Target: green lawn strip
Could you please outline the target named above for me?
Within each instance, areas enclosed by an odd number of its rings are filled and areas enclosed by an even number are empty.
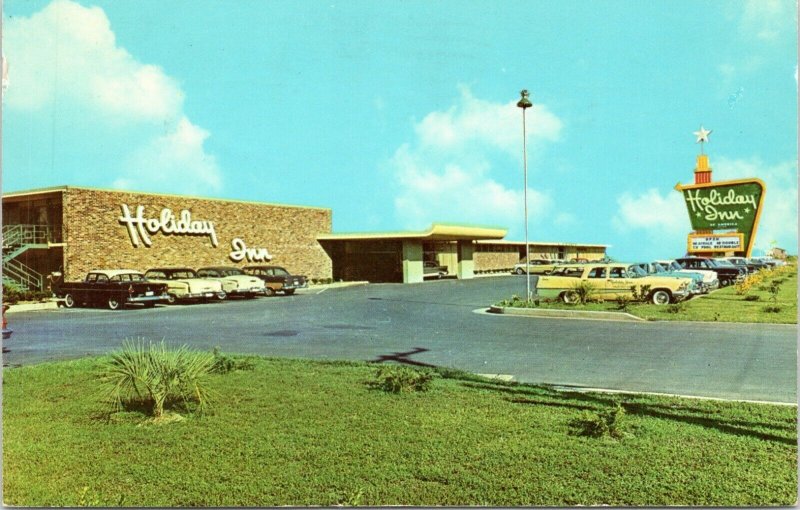
[[[780,288],[776,301],[773,301],[770,292],[753,287],[746,295],[737,295],[734,287],[727,287],[714,291],[707,295],[696,296],[676,306],[660,306],[644,303],[630,303],[624,310],[616,301],[598,302],[590,302],[585,304],[569,305],[556,301],[552,302],[540,301],[538,305],[531,308],[595,311],[624,311],[649,320],[712,321],[758,323],[774,323],[797,324],[797,266],[791,266],[791,272],[776,277],[785,279]],[[512,307],[528,307],[524,301],[516,301]],[[747,295],[759,297],[755,302],[745,300]],[[778,307],[779,311],[770,311],[767,307]],[[768,287],[770,279],[760,286]]]
[[[376,365],[256,358],[254,370],[212,376],[211,387],[218,395],[210,413],[163,425],[141,425],[147,416],[136,410],[124,411],[104,421],[95,379],[98,359],[43,364],[4,371],[3,476],[5,504],[26,506],[268,506],[291,505],[575,505],[792,505],[797,493],[796,407],[639,396],[565,393],[545,387],[498,383],[465,376],[436,377],[429,392],[390,394],[368,387],[376,371]],[[575,435],[571,423],[614,407],[618,401],[624,405],[627,436],[618,440]]]

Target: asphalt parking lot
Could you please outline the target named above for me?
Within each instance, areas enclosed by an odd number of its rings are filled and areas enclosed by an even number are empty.
[[[124,339],[140,337],[208,349],[218,346],[226,353],[248,353],[271,356],[396,362],[453,367],[478,373],[508,375],[519,381],[587,388],[796,403],[797,328],[793,325],[657,322],[625,322],[501,316],[480,313],[490,304],[514,294],[525,295],[525,279],[514,275],[463,280],[445,280],[406,285],[374,284],[340,288],[310,288],[292,296],[115,311],[100,309],[62,309],[8,314],[15,335],[5,343],[4,364],[14,366],[107,353],[119,347]]]

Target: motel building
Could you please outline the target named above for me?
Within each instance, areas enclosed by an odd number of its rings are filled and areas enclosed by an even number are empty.
[[[504,240],[506,229],[462,225],[436,224],[423,231],[372,233],[332,233],[332,209],[325,208],[66,186],[6,193],[2,198],[3,281],[33,290],[45,290],[49,287],[48,274],[61,272],[65,281],[82,280],[89,270],[123,268],[144,271],[154,267],[179,266],[195,268],[224,265],[242,267],[249,264],[274,264],[313,280],[327,280],[411,283],[424,281],[424,261],[433,261],[446,268],[450,277],[468,279],[485,272],[510,272],[514,265],[524,259],[526,244]],[[605,256],[607,245],[530,242],[530,258],[599,260]]]

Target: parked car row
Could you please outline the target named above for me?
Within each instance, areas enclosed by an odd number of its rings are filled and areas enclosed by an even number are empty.
[[[579,300],[579,291],[590,292],[595,297],[607,300],[632,299],[639,296],[657,305],[662,305],[679,301],[701,292],[697,279],[691,276],[665,276],[649,274],[637,264],[613,263],[585,263],[559,265],[548,275],[535,276],[536,281],[535,286],[538,296],[547,299],[559,299],[566,303],[573,303]]]
[[[308,284],[305,276],[292,275],[280,266],[255,265],[242,268],[224,266],[200,268],[196,271],[186,267],[151,268],[144,272],[129,269],[95,270],[89,272],[82,282],[53,283],[53,294],[64,306],[70,308],[81,305],[106,305],[109,309],[116,310],[130,304],[140,304],[150,308],[158,303],[175,303],[193,301],[222,300],[236,296],[248,299],[261,295],[272,296],[279,292],[289,296],[300,288],[306,288]]]
[[[527,265],[524,261],[516,265],[512,272],[525,275],[526,265],[531,275],[537,275],[536,286],[539,295],[546,298],[556,298],[569,302],[575,298],[576,279],[584,281],[591,286],[597,297],[607,299],[634,298],[631,288],[650,289],[646,299],[656,304],[663,304],[685,299],[695,294],[703,294],[719,288],[741,282],[747,275],[771,266],[766,260],[757,258],[729,257],[718,258],[687,256],[674,259],[666,259],[633,263],[612,263],[605,261],[570,263],[555,259],[531,259]]]

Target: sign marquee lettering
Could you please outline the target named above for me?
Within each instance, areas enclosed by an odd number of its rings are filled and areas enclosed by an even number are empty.
[[[136,216],[132,216],[128,204],[121,204],[122,216],[118,220],[126,226],[133,245],[138,248],[140,239],[145,246],[151,246],[150,234],[161,232],[166,235],[202,235],[209,236],[214,247],[219,246],[213,222],[207,221],[192,220],[191,212],[185,209],[181,211],[180,216],[176,217],[172,210],[168,208],[163,208],[158,218],[144,218],[144,206],[139,205],[136,209]]]
[[[713,250],[744,250],[743,241],[744,235],[739,233],[732,233],[730,234],[706,235],[689,235],[688,251],[691,253]]]
[[[727,194],[724,195],[715,189],[711,189],[708,196],[701,196],[701,190],[695,190],[694,196],[691,189],[685,191],[685,199],[693,214],[700,210],[704,214],[707,221],[741,220],[745,218],[741,209],[731,210],[720,210],[718,206],[744,205],[748,205],[753,209],[747,210],[743,210],[747,213],[754,212],[757,206],[755,194],[737,194],[735,189],[729,188]]]
[[[683,193],[692,228],[695,232],[709,234],[716,230],[734,230],[736,234],[741,235],[741,240],[723,234],[702,238],[689,239],[689,252],[717,250],[739,251],[749,254],[752,247],[765,194],[765,184],[757,178],[747,179],[709,183],[698,183],[686,185],[677,184],[675,189]]]
[[[273,257],[266,248],[248,248],[243,240],[239,238],[235,238],[231,241],[232,250],[228,256],[235,262],[239,262],[245,259],[245,258],[250,262],[270,261]]]

